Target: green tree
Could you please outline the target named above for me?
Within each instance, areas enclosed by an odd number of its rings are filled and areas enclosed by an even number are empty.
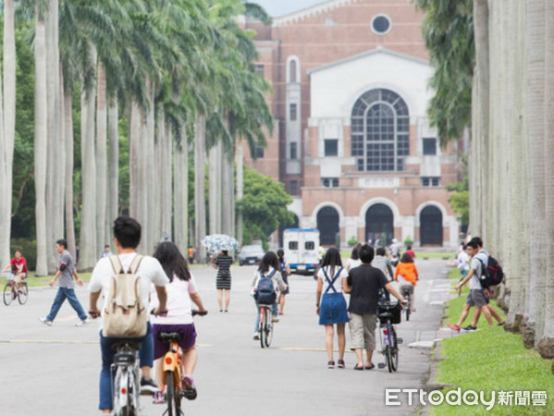
[[[293,224],[294,220],[293,214],[287,210],[287,206],[292,202],[291,198],[286,192],[282,183],[274,181],[271,177],[260,174],[250,167],[244,165],[244,197],[236,203],[238,209],[241,209],[244,215],[244,244],[250,243],[254,237],[258,237],[262,239],[264,246],[267,246],[267,238],[281,226],[285,227]]]
[[[449,197],[448,201],[453,210],[458,214],[460,223],[466,227],[469,223],[469,215],[470,211],[469,200],[469,190],[467,177],[463,182],[459,182],[452,184],[447,185],[447,190],[453,193]]]

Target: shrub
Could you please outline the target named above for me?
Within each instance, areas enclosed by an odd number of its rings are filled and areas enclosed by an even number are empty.
[[[412,240],[410,236],[408,236],[404,241],[404,245],[413,245],[414,241]]]
[[[358,242],[356,237],[354,236],[350,238],[347,242],[348,245],[351,246],[355,246]]]

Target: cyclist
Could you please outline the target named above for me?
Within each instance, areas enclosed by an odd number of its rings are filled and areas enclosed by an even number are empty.
[[[396,269],[394,277],[394,280],[399,282],[400,286],[400,292],[402,293],[409,292],[411,297],[410,305],[410,312],[415,312],[415,289],[416,283],[419,279],[418,275],[418,271],[416,267],[410,254],[405,252],[402,256],[401,260]]]
[[[193,401],[196,397],[197,391],[192,376],[197,362],[196,339],[196,332],[192,317],[191,300],[198,308],[199,312],[205,311],[202,301],[198,293],[195,279],[190,272],[185,259],[175,244],[171,242],[163,242],[158,245],[153,257],[159,261],[170,280],[170,284],[166,286],[167,292],[167,317],[152,317],[154,344],[154,359],[159,388],[163,388],[163,368],[162,363],[163,357],[168,350],[168,346],[157,339],[160,332],[180,333],[182,337],[179,343],[184,355],[183,363],[184,367],[183,380],[185,387],[185,397]],[[154,394],[154,404],[164,404],[163,393],[160,391]],[[159,303],[157,295],[153,293],[151,299],[151,307],[156,307]]]
[[[21,251],[16,250],[14,254],[14,258],[10,262],[2,271],[4,272],[11,268],[14,276],[14,281],[17,285],[18,291],[22,291],[22,281],[28,276],[28,271],[26,265],[26,259],[22,255]]]
[[[279,272],[279,261],[276,254],[270,251],[266,253],[260,262],[258,270],[255,273],[252,282],[252,290],[251,294],[254,295],[255,300],[258,311],[255,326],[254,340],[259,340],[259,335],[258,330],[260,315],[260,310],[255,293],[257,292],[258,284],[262,276],[269,277],[273,280],[273,285],[277,295],[276,299],[278,299],[279,292],[284,290],[288,287],[284,282]],[[279,322],[278,313],[278,304],[276,301],[272,306],[273,322]]]
[[[154,284],[159,301],[159,305],[153,314],[158,315],[165,312],[167,296],[166,285],[170,282],[157,259],[149,256],[144,256],[137,271],[140,278],[140,296],[148,314],[150,285]],[[120,216],[114,222],[113,231],[116,250],[124,270],[128,270],[136,256],[136,247],[140,244],[141,234],[141,225],[132,217]],[[111,413],[113,407],[112,398],[112,381],[110,373],[110,369],[115,353],[111,345],[129,338],[116,338],[103,336],[101,320],[100,325],[100,343],[102,359],[102,368],[100,376],[100,396],[99,409],[106,414]],[[101,258],[93,270],[89,286],[90,296],[90,315],[94,317],[102,314],[97,306],[98,299],[103,291],[105,296],[109,290],[110,283],[114,273],[110,258]],[[141,383],[141,393],[154,393],[158,391],[157,384],[151,378],[151,369],[153,365],[153,348],[152,327],[148,321],[146,336],[135,340],[141,342],[141,346],[139,354],[142,373]],[[104,301],[109,297],[104,296]],[[106,308],[105,303],[102,310]]]

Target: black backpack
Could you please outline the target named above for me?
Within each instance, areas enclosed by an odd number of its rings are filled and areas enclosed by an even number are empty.
[[[481,259],[477,258],[480,261],[482,269],[481,270],[481,275],[480,282],[482,287],[486,289],[487,288],[498,285],[503,282],[504,274],[503,269],[496,259],[489,254],[488,257],[488,263],[487,267]]]

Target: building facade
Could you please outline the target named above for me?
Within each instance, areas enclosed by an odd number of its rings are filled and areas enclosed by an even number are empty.
[[[273,85],[273,93],[269,100],[276,121],[276,127],[267,147],[256,161],[246,158],[257,170],[283,182],[294,202],[289,208],[295,215],[298,227],[319,228],[323,244],[334,244],[339,237],[342,244],[353,238],[359,241],[384,241],[412,239],[416,245],[457,246],[459,226],[455,213],[449,207],[446,185],[459,180],[457,151],[461,143],[452,143],[442,150],[435,132],[429,125],[426,110],[432,95],[427,85],[432,74],[421,30],[423,16],[410,1],[402,0],[330,0],[286,16],[275,18],[272,26],[266,27],[255,21],[246,21],[246,27],[256,30],[255,41],[261,56],[256,69]]]

